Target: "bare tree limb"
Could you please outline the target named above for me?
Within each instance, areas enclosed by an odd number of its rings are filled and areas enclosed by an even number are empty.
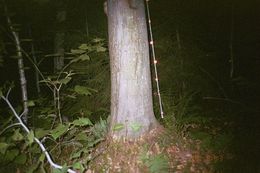
[[[62,166],[55,163],[53,161],[48,151],[47,151],[45,146],[44,145],[38,138],[34,137],[34,141],[39,145],[42,151],[45,155],[47,159],[47,160],[50,164],[53,167],[57,169],[61,169],[63,168]],[[30,131],[28,127],[24,124],[21,118],[21,115],[17,115],[19,114],[17,113],[12,105],[8,99],[8,95],[7,96],[1,96],[1,97],[8,105],[14,115],[18,121],[18,124],[21,125],[24,130],[28,133],[30,133]],[[71,169],[68,169],[67,172],[70,173],[75,173],[77,172]],[[10,88],[8,91],[8,94],[10,93]]]

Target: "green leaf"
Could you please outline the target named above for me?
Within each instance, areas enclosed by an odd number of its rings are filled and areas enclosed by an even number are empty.
[[[52,130],[50,135],[56,140],[58,138],[62,135],[68,130],[69,126],[70,125],[67,125],[59,124],[56,128]]]
[[[104,41],[105,39],[100,38],[96,38],[91,41],[95,43],[96,43]]]
[[[141,128],[143,126],[139,123],[138,122],[130,124],[130,126],[134,132],[138,132]]]
[[[85,50],[77,49],[71,49],[71,53],[74,54],[82,54],[86,52]]]
[[[69,81],[70,83],[70,80],[73,78],[69,77],[66,77],[66,78],[59,80],[59,82],[66,85]]]
[[[75,140],[80,141],[87,141],[88,140],[87,136],[85,132],[81,132],[79,133],[75,136]]]
[[[54,168],[52,168],[52,173],[63,173],[62,170]]]
[[[13,140],[16,141],[20,141],[24,139],[23,135],[21,134],[19,129],[16,129],[12,137]]]
[[[33,100],[29,100],[28,103],[28,107],[32,107],[36,105],[35,104]]]
[[[30,165],[26,172],[27,173],[34,173],[38,167],[38,164],[33,164],[31,165]]]
[[[35,135],[37,138],[41,138],[45,136],[49,133],[50,130],[45,130],[41,128],[37,128],[39,129],[35,129]]]
[[[169,167],[168,160],[164,155],[160,154],[155,156],[154,156],[150,158],[150,159],[147,163],[146,165],[148,166],[151,173],[156,173],[160,172],[161,173],[168,173]]]
[[[83,54],[77,57],[78,58],[74,58],[69,62],[72,63],[80,61],[83,61],[90,60],[90,58],[86,53],[84,54]]]
[[[95,140],[88,143],[88,147],[91,148],[95,146],[97,144],[104,140],[104,138],[99,138]]]
[[[124,124],[120,123],[116,124],[115,124],[113,128],[113,131],[119,131],[123,129],[124,128]]]
[[[55,114],[49,114],[48,113],[47,118],[54,118],[58,116]]]
[[[90,58],[86,53],[84,54],[83,54],[78,57],[81,61],[90,60]]]
[[[83,148],[78,151],[74,153],[70,156],[70,160],[71,159],[79,158],[83,153],[89,153],[89,149],[85,148]]]
[[[73,121],[72,124],[76,126],[86,126],[93,125],[91,121],[87,118],[80,118],[78,119]]]
[[[97,53],[98,52],[105,52],[107,49],[105,47],[99,46],[96,48]]]
[[[82,152],[84,151],[81,150],[77,152],[74,152],[72,156],[69,158],[72,159],[79,158],[80,157]]]
[[[22,153],[16,157],[14,161],[14,163],[21,164],[25,164],[27,160],[27,155],[23,153]]]
[[[66,97],[72,99],[76,99],[77,97],[73,95],[67,94]]]
[[[42,152],[39,146],[37,146],[39,145],[35,143],[31,145],[28,149],[28,151],[32,154],[40,154]]]
[[[76,57],[78,58],[73,58],[70,62],[70,63],[74,63],[80,61],[80,57]]]
[[[48,57],[57,57],[62,56],[58,53],[54,53],[56,54],[49,54],[45,55],[46,59]]]
[[[27,137],[29,142],[29,146],[30,145],[34,142],[34,132],[32,130],[28,133]]]
[[[60,169],[52,168],[53,171],[51,172],[56,173],[67,173],[67,172],[69,168],[67,165],[63,165],[62,168],[63,169]]]
[[[39,83],[49,83],[51,81],[47,79],[45,80],[40,80]]]
[[[40,156],[38,161],[40,162],[44,162],[45,156],[44,152],[43,154],[42,152],[41,156]]]
[[[91,95],[90,89],[87,87],[82,86],[78,85],[77,84],[74,88],[74,91],[79,94],[82,95],[87,95],[85,96]]]
[[[67,171],[69,168],[66,164],[62,166],[61,172],[63,173],[67,173]]]
[[[7,149],[9,145],[6,143],[2,143],[1,141],[0,146],[0,153],[3,154],[6,152],[6,148]]]
[[[89,48],[90,47],[86,44],[82,44],[77,48],[84,50],[88,50]]]
[[[73,169],[80,170],[80,172],[83,172],[85,168],[84,167],[82,163],[78,162],[77,162],[73,164]]]
[[[13,161],[14,158],[19,154],[19,150],[17,149],[13,149],[11,150],[7,150],[5,156],[5,160],[9,161]]]

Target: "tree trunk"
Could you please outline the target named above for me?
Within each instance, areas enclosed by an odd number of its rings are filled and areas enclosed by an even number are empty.
[[[111,136],[116,139],[121,138],[131,139],[138,138],[145,134],[158,125],[158,124],[154,116],[153,108],[152,95],[151,78],[149,56],[149,47],[148,42],[147,27],[144,4],[143,0],[135,0],[135,6],[133,7],[129,0],[108,0],[108,21],[109,43],[109,50],[111,70],[111,110],[110,133]]]
[[[36,90],[39,97],[40,93],[40,85],[39,80],[40,82],[39,76],[39,72],[37,68],[38,67],[38,63],[35,51],[33,36],[32,32],[32,28],[30,25],[29,30],[29,35],[31,39],[32,37],[31,48],[31,53],[34,65],[35,80]]]
[[[54,42],[55,50],[55,54],[56,54],[54,58],[54,71],[57,72],[61,70],[63,68],[64,64],[64,52],[65,54],[64,45],[65,34],[64,29],[64,25],[66,18],[66,13],[65,9],[60,9],[57,13],[56,17],[57,25],[57,29],[58,31],[56,33]],[[61,8],[63,7],[58,7]]]
[[[11,32],[13,36],[16,49],[16,55],[18,59],[18,66],[20,81],[22,98],[23,106],[23,111],[21,115],[22,118],[25,124],[27,123],[28,119],[28,111],[29,113],[28,104],[28,100],[27,87],[27,83],[25,75],[23,58],[22,53],[22,48],[20,42],[19,36],[17,31],[16,30],[13,26],[13,24],[8,14],[7,6],[5,4],[5,11],[7,19],[7,22],[9,26]]]
[[[230,65],[230,78],[231,80],[234,76],[234,56],[233,43],[234,27],[234,6],[232,3],[231,11],[231,15],[230,30],[230,41],[229,45],[230,55],[230,61],[229,59]]]

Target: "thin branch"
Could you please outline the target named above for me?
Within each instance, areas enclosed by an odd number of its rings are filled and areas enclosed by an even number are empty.
[[[24,54],[26,58],[27,56],[27,58],[32,64],[37,71],[40,75],[43,80],[49,89],[53,92],[53,90],[46,80],[46,79],[40,70],[38,66],[44,59],[43,57],[42,60],[39,61],[38,64],[35,64],[34,62],[28,53],[21,47],[21,50],[20,50],[23,54],[23,56]],[[5,32],[10,39],[14,42],[15,42],[15,40],[12,35],[13,34],[11,34],[7,31],[2,28],[0,29]]]
[[[53,162],[49,153],[46,149],[46,148],[41,142],[38,138],[34,137],[34,141],[39,145],[42,151],[45,155],[47,159],[47,160],[50,164],[53,167],[57,169],[61,169],[63,168],[62,166],[57,164]],[[25,125],[20,117],[17,113],[14,108],[10,102],[7,97],[1,96],[1,97],[8,105],[11,110],[18,121],[19,123],[17,124],[20,124],[27,133],[31,133],[30,132],[29,128]],[[75,173],[77,172],[71,169],[68,169],[67,172],[70,173]]]
[[[21,119],[22,117],[25,113],[25,111],[23,111],[19,116]]]
[[[203,97],[203,99],[208,100],[213,100],[224,101],[229,102],[235,104],[236,104],[243,106],[247,106],[242,103],[231,99],[225,98],[211,97]]]
[[[27,52],[23,49],[21,49],[21,50],[25,56],[26,57],[27,57],[29,61],[33,64],[34,68],[37,70],[44,82],[51,91],[53,92],[53,90],[49,84],[46,80],[46,79],[40,70],[38,66],[34,63],[32,59]]]
[[[15,126],[20,125],[20,123],[15,123],[13,124],[12,124],[3,129],[0,133],[0,137],[2,134],[3,133],[10,128],[14,127]]]
[[[11,88],[9,88],[7,93],[6,96],[7,100],[9,97],[9,93],[10,95]]]

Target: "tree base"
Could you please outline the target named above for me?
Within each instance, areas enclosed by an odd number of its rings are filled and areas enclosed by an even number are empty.
[[[122,139],[109,138],[96,149],[96,153],[101,152],[99,156],[95,160],[91,162],[90,166],[90,170],[97,172],[130,173],[144,173],[149,172],[149,168],[144,164],[142,159],[147,155],[153,154],[154,155],[160,154],[162,151],[158,145],[158,141],[159,137],[163,134],[164,130],[162,126],[157,127],[152,130],[147,134],[137,139]]]

